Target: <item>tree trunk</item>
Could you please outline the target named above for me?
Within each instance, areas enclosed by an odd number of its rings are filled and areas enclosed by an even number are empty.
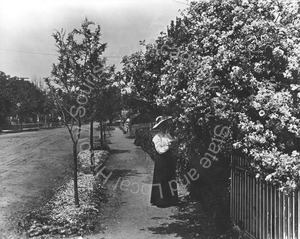
[[[105,141],[106,138],[106,123],[104,123],[103,126],[103,135]]]
[[[77,173],[78,169],[77,164],[77,143],[73,143],[73,151],[74,167],[74,194],[75,204],[78,208],[79,207],[79,203],[78,188]]]
[[[90,128],[90,158],[91,166],[91,170],[93,174],[94,176],[95,174],[95,164],[94,157],[93,142],[94,142],[93,139],[93,117],[91,117]]]
[[[104,146],[103,139],[103,126],[102,117],[100,120],[100,140],[101,148],[102,150]]]

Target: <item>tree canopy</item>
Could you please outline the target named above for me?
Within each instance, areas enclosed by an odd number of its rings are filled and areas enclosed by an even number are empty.
[[[43,108],[46,100],[45,92],[39,88],[29,81],[15,77],[11,77],[7,75],[4,72],[0,72],[0,125],[4,125],[7,124],[6,119],[8,117],[15,117],[17,114],[21,121],[21,122],[28,121],[30,118],[36,120],[37,115],[45,113]]]

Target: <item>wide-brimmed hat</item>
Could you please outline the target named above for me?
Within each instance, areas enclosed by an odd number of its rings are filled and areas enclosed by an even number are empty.
[[[151,128],[154,129],[155,129],[164,122],[173,118],[169,116],[158,116],[156,119],[156,124]]]

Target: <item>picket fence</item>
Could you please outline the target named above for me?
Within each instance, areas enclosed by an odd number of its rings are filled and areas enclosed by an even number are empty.
[[[242,223],[244,227],[244,234],[245,238],[267,239],[300,239],[300,192],[296,191],[287,196],[278,190],[278,187],[272,185],[262,180],[255,178],[255,175],[248,170],[249,166],[246,160],[238,156],[232,156],[231,163],[231,179],[230,202],[230,217],[236,222]]]

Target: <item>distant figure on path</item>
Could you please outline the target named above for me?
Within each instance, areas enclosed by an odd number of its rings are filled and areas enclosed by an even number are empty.
[[[167,130],[168,126],[168,120],[171,118],[160,116],[156,118],[156,123],[153,127],[153,129],[159,129],[159,132],[153,137],[153,141],[156,150],[158,154],[155,157],[154,161],[155,165],[154,168],[152,189],[151,196],[151,205],[163,208],[165,207],[178,206],[178,196],[176,178],[176,164],[175,160],[171,156],[171,152],[172,144],[174,140]]]
[[[124,128],[126,134],[127,132],[128,134],[129,130],[130,118],[127,118],[127,119],[124,124]]]

